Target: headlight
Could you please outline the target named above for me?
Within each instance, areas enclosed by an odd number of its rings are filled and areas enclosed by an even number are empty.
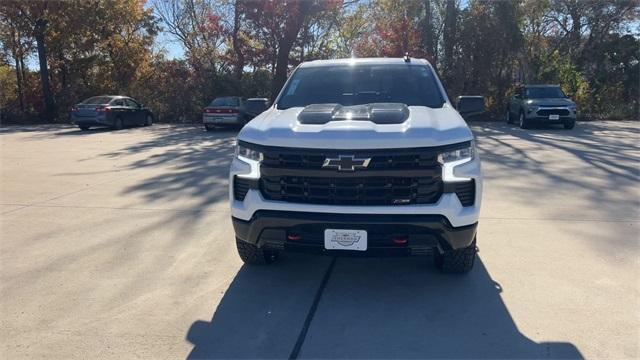
[[[575,111],[576,109],[576,105],[569,105],[569,109]]]
[[[469,146],[464,148],[449,151],[445,152],[439,154],[438,160],[441,164],[445,164],[454,162],[458,162],[462,163],[465,162],[470,161],[474,158],[475,154],[475,147],[474,142],[471,142]]]
[[[442,180],[445,182],[462,182],[471,180],[470,177],[462,175],[456,175],[454,170],[460,166],[470,163],[475,157],[475,142],[471,141],[467,147],[461,148],[440,153],[438,156],[438,160],[442,165]]]
[[[529,105],[533,103],[533,100],[527,100],[526,103],[527,104]]]
[[[251,160],[256,161],[262,161],[263,157],[263,154],[259,151],[252,149],[242,145],[243,144],[237,144],[235,153],[236,157],[242,159],[242,158]]]

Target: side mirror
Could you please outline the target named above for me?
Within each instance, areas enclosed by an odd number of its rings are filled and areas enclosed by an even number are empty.
[[[459,96],[457,103],[457,109],[459,113],[463,116],[479,115],[485,112],[486,110],[485,108],[484,97],[480,96]]]

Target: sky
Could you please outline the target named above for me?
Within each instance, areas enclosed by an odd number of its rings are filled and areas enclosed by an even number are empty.
[[[184,51],[181,45],[176,41],[173,38],[170,34],[164,31],[160,31],[155,41],[154,48],[159,51],[163,49],[168,59],[180,59],[184,58]],[[148,8],[153,8],[151,0],[147,0],[145,6]]]
[[[184,58],[184,51],[181,45],[171,37],[171,35],[166,32],[160,32],[156,38],[154,47],[159,51],[161,50],[164,51],[168,59],[180,59]]]

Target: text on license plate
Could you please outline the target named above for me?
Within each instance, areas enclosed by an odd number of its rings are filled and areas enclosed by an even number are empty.
[[[367,232],[363,230],[332,229],[331,229],[326,229],[324,235],[324,241],[325,249],[330,250],[350,250],[363,251],[367,250]]]

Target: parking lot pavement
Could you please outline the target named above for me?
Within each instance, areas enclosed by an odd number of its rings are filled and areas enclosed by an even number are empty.
[[[0,128],[0,358],[259,358],[299,357],[404,358],[576,358],[640,358],[640,269],[639,188],[640,124],[633,122],[579,123],[574,130],[548,129],[524,130],[498,123],[477,123],[473,126],[486,180],[478,239],[480,251],[475,269],[467,276],[441,275],[425,258],[331,258],[290,254],[271,267],[243,267],[236,254],[229,217],[226,172],[233,150],[234,130],[206,133],[199,127],[162,125],[118,131],[82,131],[66,126]]]

